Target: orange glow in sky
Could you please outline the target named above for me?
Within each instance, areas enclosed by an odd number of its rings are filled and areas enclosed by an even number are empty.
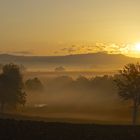
[[[140,4],[140,0],[22,0],[1,0],[0,3],[0,53],[9,53],[29,55],[61,55],[79,53],[89,53],[101,51],[105,51],[109,53],[119,53],[134,57],[140,57],[140,44],[135,42],[140,42],[140,15],[139,17],[140,10],[139,6]]]

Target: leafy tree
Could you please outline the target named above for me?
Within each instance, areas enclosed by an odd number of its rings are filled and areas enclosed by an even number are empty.
[[[136,125],[137,121],[138,109],[140,105],[140,64],[138,63],[136,64],[128,64],[124,66],[123,70],[120,70],[118,75],[116,76],[115,81],[116,84],[118,88],[119,92],[118,92],[121,98],[123,98],[125,100],[131,100],[133,104],[133,125]]]
[[[42,91],[43,89],[43,85],[41,81],[36,77],[32,79],[28,79],[25,83],[25,85],[28,90],[35,91]]]
[[[63,67],[61,66],[60,66],[58,67],[56,67],[55,70],[57,72],[63,72],[67,70]]]
[[[6,64],[8,65],[4,65],[2,69],[2,73],[0,75],[0,97],[1,111],[4,111],[4,108],[6,104],[15,107],[19,104],[20,104],[24,105],[26,101],[26,94],[23,89],[24,89],[23,78],[21,73],[20,70],[19,66],[14,64]]]

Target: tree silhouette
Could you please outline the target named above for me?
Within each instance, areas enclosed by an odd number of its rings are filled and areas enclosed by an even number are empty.
[[[43,86],[42,82],[36,77],[32,79],[28,79],[25,83],[25,85],[28,90],[35,91],[42,91],[44,87]]]
[[[67,70],[63,67],[61,66],[60,66],[58,67],[56,67],[55,70],[57,72],[63,72]]]
[[[26,101],[26,94],[23,90],[24,86],[23,81],[22,74],[21,74],[19,66],[14,64],[6,64],[8,65],[4,65],[2,69],[2,73],[0,75],[0,97],[1,111],[5,111],[4,110],[5,105],[11,105],[9,106],[15,107],[19,104],[20,104],[24,105]]]
[[[123,98],[125,100],[131,100],[133,104],[133,125],[136,125],[137,121],[138,110],[140,103],[140,64],[138,63],[136,64],[128,64],[124,66],[123,70],[120,70],[118,75],[116,76],[115,81],[116,84],[118,88],[119,92],[118,92],[121,98]]]

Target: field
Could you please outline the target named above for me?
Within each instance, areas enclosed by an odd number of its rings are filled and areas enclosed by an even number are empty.
[[[42,121],[32,121],[22,120],[4,119],[0,119],[0,140],[138,140],[140,136],[140,128],[139,126],[135,127],[122,125],[104,125],[86,124],[82,124],[62,123],[46,123]]]

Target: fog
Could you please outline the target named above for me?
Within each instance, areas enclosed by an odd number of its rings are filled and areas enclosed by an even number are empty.
[[[80,73],[75,76],[60,72],[54,76],[46,76],[40,73],[36,74],[32,73],[28,74],[27,73],[25,78],[26,80],[37,76],[43,85],[43,90],[27,90],[27,103],[23,113],[30,115],[50,118],[61,119],[65,120],[70,119],[74,119],[83,120],[91,122],[98,121],[111,122],[130,121],[130,108],[131,110],[130,104],[121,101],[117,93],[117,89],[113,81],[114,77],[111,75],[97,75],[93,74],[89,76],[85,75],[81,75]]]

